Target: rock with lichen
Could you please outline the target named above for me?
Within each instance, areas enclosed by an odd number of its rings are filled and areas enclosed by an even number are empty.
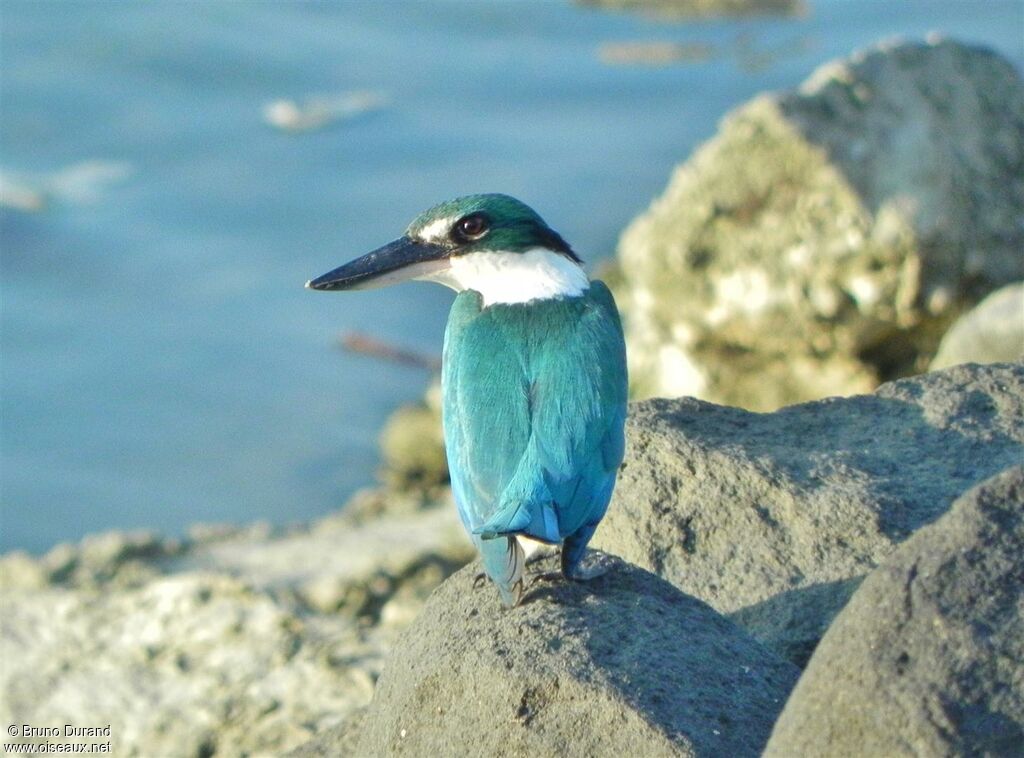
[[[724,118],[718,134],[676,171],[663,195],[623,233],[619,253],[622,283],[614,289],[624,314],[634,393],[639,396],[693,396],[753,409],[767,409],[822,396],[870,391],[879,382],[925,369],[949,323],[993,289],[1024,277],[1024,84],[1012,65],[992,51],[948,41],[886,44],[822,67],[796,90],[758,97]]]

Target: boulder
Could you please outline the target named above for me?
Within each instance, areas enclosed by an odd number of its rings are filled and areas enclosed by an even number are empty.
[[[1024,740],[1024,548],[1024,467],[1018,466],[992,478],[962,496],[942,519],[920,530],[868,576],[825,635],[775,727],[765,756],[983,756],[1019,756]]]
[[[633,404],[627,426],[627,453],[611,505],[593,544],[654,572],[726,614],[760,640],[801,665],[862,578],[919,527],[938,518],[961,492],[1024,458],[1024,363],[979,365],[969,364],[883,385],[872,395],[823,400],[759,414],[691,399],[651,400]]]
[[[968,362],[982,363],[1011,361],[1024,359],[1024,281],[1000,289],[986,297],[980,304],[958,319],[952,327],[943,337],[929,369],[934,370]]]
[[[830,395],[868,392],[881,381],[925,370],[950,322],[994,289],[1024,278],[1024,85],[1013,65],[993,52],[944,40],[889,43],[821,67],[796,90],[758,97],[725,117],[718,133],[675,172],[665,192],[622,235],[618,255],[621,282],[614,290],[624,315],[633,391],[637,397],[690,395],[760,411]]]
[[[757,756],[763,748],[768,733],[799,671],[700,601],[683,594],[663,580],[619,560],[604,557],[611,570],[589,584],[554,582],[533,585],[520,607],[503,609],[491,585],[473,588],[479,564],[470,565],[449,579],[433,594],[422,613],[395,646],[360,726],[356,755],[635,756],[702,755]],[[530,567],[539,572],[555,570],[558,560],[548,556]]]

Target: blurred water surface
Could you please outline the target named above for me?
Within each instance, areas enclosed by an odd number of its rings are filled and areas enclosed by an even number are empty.
[[[422,284],[346,296],[305,292],[303,281],[396,236],[418,210],[453,195],[500,190],[527,200],[591,262],[612,254],[619,230],[663,188],[671,167],[711,134],[724,112],[762,90],[796,85],[818,64],[889,35],[922,36],[931,30],[992,46],[1023,66],[1021,2],[812,2],[808,17],[668,24],[556,2],[154,3],[5,2],[0,10],[0,169],[47,202],[41,210],[0,209],[2,256],[2,548],[38,549],[100,529],[148,527],[179,534],[191,521],[304,521],[339,505],[354,489],[373,481],[376,435],[389,410],[423,391],[424,373],[340,352],[331,346],[340,331],[359,330],[404,347],[439,355],[450,292]],[[292,135],[265,124],[262,108],[278,98],[329,97],[357,89],[387,98],[384,107],[321,130]],[[666,66],[622,65],[620,42],[680,42],[684,62]]]

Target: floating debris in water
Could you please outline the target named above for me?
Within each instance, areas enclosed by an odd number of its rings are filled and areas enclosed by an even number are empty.
[[[9,208],[25,212],[37,212],[45,208],[46,199],[44,194],[32,188],[19,183],[8,174],[0,172],[0,207]]]
[[[290,99],[281,99],[266,104],[263,109],[263,117],[267,124],[283,131],[294,132],[313,131],[340,122],[349,120],[384,107],[388,100],[382,93],[371,91],[354,91],[333,96],[316,96],[301,103]]]
[[[372,357],[402,365],[426,369],[435,372],[440,370],[441,362],[439,358],[400,348],[368,335],[355,332],[348,332],[339,336],[338,343],[341,348],[347,351]]]
[[[81,205],[98,203],[109,186],[126,178],[134,171],[129,163],[121,161],[87,160],[50,173],[34,174],[0,171],[0,206],[28,212],[37,212],[43,210],[51,200]]]
[[[741,34],[735,39],[734,50],[740,69],[747,73],[760,73],[784,61],[801,56],[814,50],[817,45],[817,41],[814,37],[806,36],[800,36],[785,40],[769,47],[760,47],[755,38],[748,34]]]
[[[133,173],[133,168],[129,163],[121,161],[90,160],[75,164],[50,175],[46,182],[47,193],[65,201],[82,204],[90,204],[98,202],[110,186],[125,179]]]
[[[817,40],[812,37],[802,36],[788,39],[769,47],[760,47],[757,38],[747,33],[736,36],[732,43],[717,47],[705,42],[669,41],[629,41],[604,43],[597,49],[600,62],[610,65],[663,66],[682,64],[704,63],[718,57],[733,59],[738,67],[746,73],[758,73],[788,59],[805,55],[817,46]]]
[[[691,18],[735,18],[765,16],[802,16],[807,14],[807,3],[803,0],[576,0],[577,4],[609,10],[636,12],[655,19],[675,21]]]
[[[614,65],[640,65],[661,66],[679,63],[693,63],[709,61],[716,52],[712,45],[705,43],[694,43],[663,41],[613,42],[601,45],[599,49],[599,58],[604,63]]]

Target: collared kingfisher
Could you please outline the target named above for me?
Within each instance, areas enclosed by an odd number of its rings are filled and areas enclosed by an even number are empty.
[[[444,284],[458,292],[447,321],[442,360],[443,429],[453,493],[461,521],[482,556],[484,568],[507,607],[517,605],[524,593],[525,550],[537,542],[561,546],[561,575],[570,580],[586,580],[603,573],[601,567],[582,565],[586,548],[608,506],[624,450],[627,380],[623,333],[614,299],[604,282],[589,279],[573,249],[528,206],[510,196],[480,193],[442,203],[420,214],[399,239],[306,283],[308,288],[327,291],[369,288],[414,279]]]

